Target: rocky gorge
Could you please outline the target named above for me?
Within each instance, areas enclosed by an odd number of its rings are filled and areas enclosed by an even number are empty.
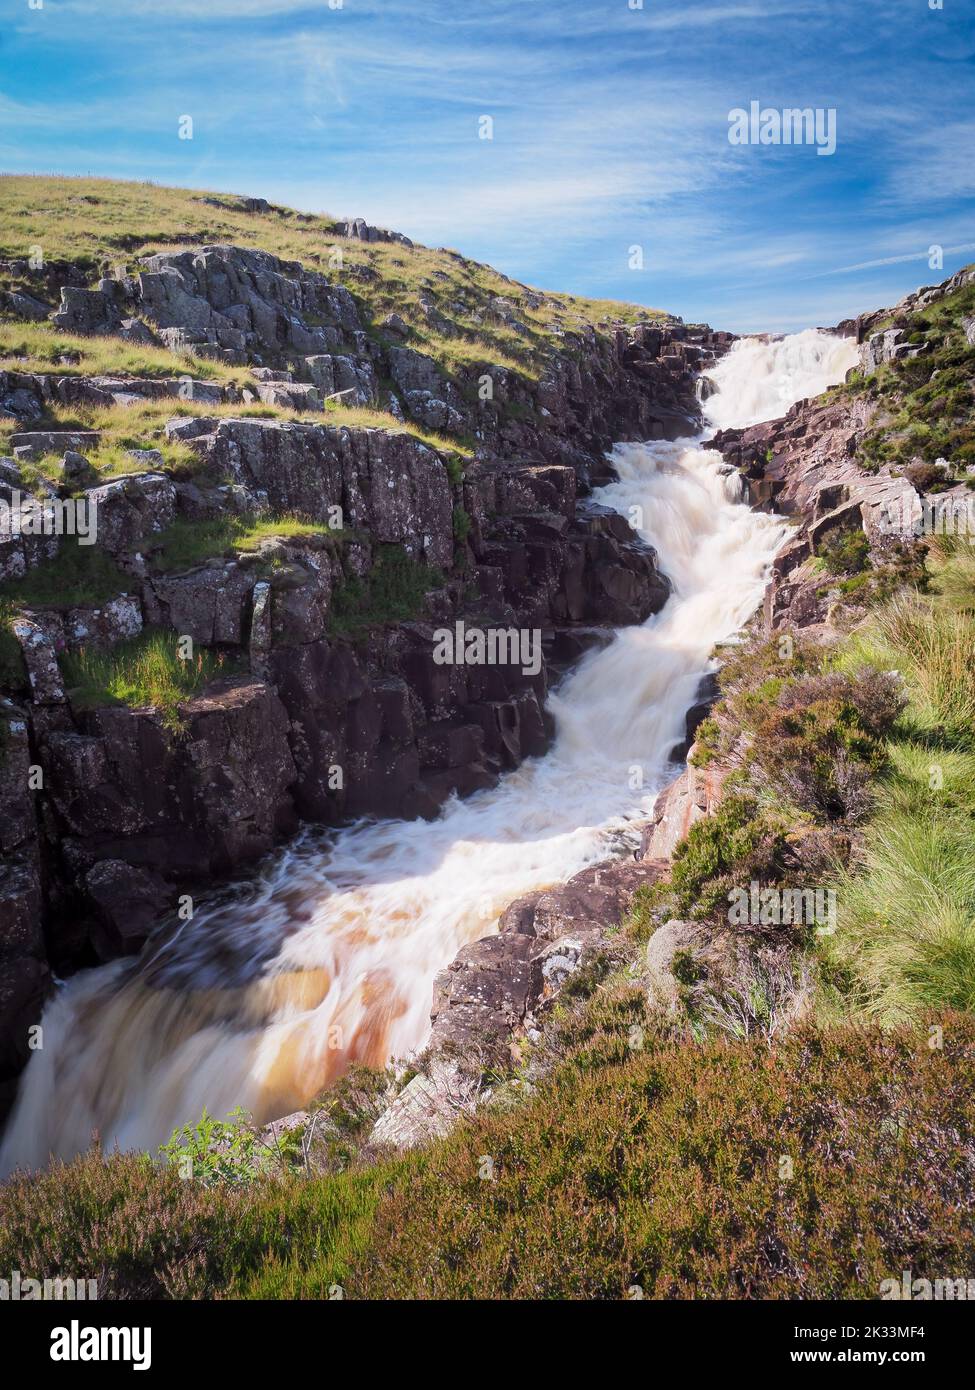
[[[870,385],[894,363],[924,362],[936,349],[915,324],[971,284],[972,271],[828,333],[742,340],[662,314],[595,315],[518,285],[485,301],[473,262],[438,252],[464,279],[463,304],[427,276],[414,321],[376,310],[377,271],[338,259],[328,274],[265,251],[205,239],[197,248],[144,255],[136,268],[91,280],[67,262],[27,293],[23,263],[7,262],[6,320],[53,331],[57,361],[36,369],[37,345],[0,369],[7,456],[0,460],[0,501],[79,502],[98,517],[98,544],[81,569],[65,538],[12,530],[0,537],[2,865],[0,869],[0,1083],[9,1106],[43,1014],[48,1035],[75,1038],[84,1072],[45,1057],[20,1121],[36,1151],[76,1153],[102,1125],[124,1145],[165,1137],[200,1094],[208,1105],[244,1103],[275,1137],[309,1125],[306,1110],[281,1118],[360,1060],[377,1068],[426,1044],[397,1074],[369,1135],[372,1147],[404,1150],[446,1133],[534,1048],[577,983],[632,964],[618,931],[669,876],[692,828],[720,812],[729,768],[698,740],[721,686],[713,651],[748,622],[749,642],[785,633],[827,646],[856,613],[855,584],[909,569],[914,541],[889,519],[916,515],[925,488],[897,459],[863,459],[891,404]],[[665,1013],[711,980],[720,989],[763,972],[782,1014],[801,1015],[808,985],[792,944],[674,916],[656,923],[640,970]],[[439,663],[436,634],[453,627],[538,634],[541,665]],[[190,681],[169,703],[140,697],[118,672],[177,643]],[[452,351],[487,321],[532,343],[520,367]],[[332,235],[401,258],[424,250],[353,219]],[[158,1112],[137,1064],[116,1067],[121,1054],[141,1060],[171,1109]],[[111,343],[111,371],[86,367],[87,344]],[[109,1110],[88,1078],[116,1073]],[[250,199],[243,213],[274,220],[282,211]],[[57,994],[54,982],[114,960]],[[945,476],[937,488],[962,498],[965,481]]]
[[[588,496],[608,475],[604,452],[620,438],[672,438],[697,428],[697,373],[727,347],[730,337],[672,320],[581,332],[564,353],[552,352],[535,382],[486,362],[451,379],[433,359],[397,340],[407,327],[389,323],[381,340],[366,330],[356,300],[336,279],[240,246],[210,246],[149,257],[141,273],[87,283],[47,281],[61,304],[11,291],[7,311],[70,333],[195,354],[241,370],[241,385],[202,380],[175,369],[171,377],[0,370],[0,407],[9,425],[9,456],[0,463],[3,497],[31,488],[42,497],[82,497],[97,509],[99,556],[112,567],[97,601],[21,602],[9,623],[17,651],[4,669],[0,993],[2,1081],[8,1103],[54,977],[138,950],[179,901],[245,871],[305,821],[333,825],[360,816],[434,816],[447,798],[491,786],[505,770],[544,750],[552,732],[544,701],[552,679],[615,626],[642,622],[665,603],[670,588],[652,553],[624,519]],[[109,653],[157,630],[190,639],[195,652],[217,653],[229,671],[180,704],[176,722],[152,708],[79,703],[64,674],[65,657]],[[542,671],[527,677],[515,666],[447,667],[432,661],[432,631],[459,618],[475,625],[539,629],[545,646]],[[158,449],[130,447],[122,475],[98,478],[99,430],[64,426],[71,410],[131,410],[177,403]],[[196,534],[226,517],[301,516],[306,530],[235,553],[232,546],[186,567],[164,564],[167,540],[185,526]],[[18,594],[62,554],[57,537],[10,534],[0,537],[0,580]],[[409,618],[339,624],[378,570],[399,584],[407,570],[415,601]],[[328,422],[334,404],[386,409],[391,429]],[[460,466],[450,439],[471,441]],[[264,405],[293,419],[244,414]],[[429,429],[446,431],[442,446],[420,435]],[[180,466],[168,464],[167,445],[180,450]]]

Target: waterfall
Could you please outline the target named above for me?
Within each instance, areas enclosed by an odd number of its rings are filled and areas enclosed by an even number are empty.
[[[697,439],[619,446],[612,452],[617,477],[595,499],[625,514],[657,552],[674,592],[661,612],[586,656],[549,700],[557,730],[551,750],[465,801],[451,800],[435,821],[363,823],[335,832],[309,831],[270,860],[258,880],[200,906],[192,922],[148,945],[141,958],[78,974],[56,994],[43,1015],[43,1044],[27,1066],[0,1156],[0,1173],[83,1151],[97,1129],[104,1147],[155,1149],[177,1125],[241,1105],[262,1122],[305,1104],[355,1059],[378,1066],[425,1043],[434,977],[465,944],[494,932],[502,909],[523,893],[560,882],[627,845],[674,768],[667,763],[715,644],[735,634],[761,601],[767,570],[785,532],[780,519],[752,512],[740,499],[740,481]],[[841,380],[857,354],[852,342],[810,330],[778,341],[740,340],[715,368],[704,413],[714,428],[778,417],[795,401]]]

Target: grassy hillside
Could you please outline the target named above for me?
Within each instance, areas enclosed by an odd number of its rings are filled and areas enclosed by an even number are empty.
[[[564,337],[593,325],[650,321],[668,316],[641,306],[538,292],[454,251],[388,243],[368,243],[337,236],[335,217],[276,207],[267,212],[246,212],[234,196],[99,179],[0,175],[0,259],[26,259],[37,245],[48,262],[75,264],[92,280],[119,267],[134,272],[151,253],[219,242],[255,247],[336,276],[357,298],[364,321],[376,328],[389,313],[398,313],[413,330],[412,345],[438,360],[447,371],[485,358],[535,377],[546,352],[564,346]],[[329,261],[335,246],[342,249],[344,268],[333,271]],[[18,288],[18,277],[0,272],[0,288]],[[19,286],[37,294],[34,277]],[[0,338],[0,359],[11,347]],[[423,307],[423,299],[434,303],[433,315]]]
[[[884,464],[909,469],[923,491],[940,490],[957,480],[967,478],[967,469],[975,463],[975,347],[967,334],[975,312],[975,283],[969,283],[915,312],[880,323],[874,331],[893,326],[903,327],[907,344],[923,349],[917,355],[884,365],[867,378],[858,373],[844,390],[865,396],[879,407],[878,415],[860,447],[858,458],[861,466],[873,470]],[[938,460],[947,460],[949,468],[937,467]]]

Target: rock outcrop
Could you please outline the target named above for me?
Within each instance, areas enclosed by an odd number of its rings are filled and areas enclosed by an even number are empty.
[[[870,428],[876,407],[865,399],[842,395],[799,402],[782,418],[741,429],[720,430],[711,442],[742,475],[746,496],[753,506],[792,518],[796,524],[773,562],[773,581],[765,592],[765,618],[771,629],[789,623],[805,626],[824,620],[830,600],[822,576],[799,572],[829,536],[850,529],[863,530],[872,544],[885,545],[892,536],[892,517],[911,516],[918,507],[918,494],[910,481],[884,466],[871,474],[857,464],[857,449]]]
[[[498,933],[468,945],[435,981],[431,1031],[423,1067],[397,1094],[372,1129],[371,1143],[405,1149],[421,1145],[448,1132],[462,1115],[473,1113],[481,1096],[481,1076],[488,1071],[506,1072],[517,1059],[519,1039],[538,1036],[538,1030],[566,980],[606,948],[608,928],[624,920],[635,890],[655,880],[664,869],[664,864],[620,859],[585,869],[565,884],[514,901],[501,917]]]
[[[353,295],[338,273],[329,275],[260,251],[225,245],[151,255],[141,273],[99,280],[93,287],[65,282],[52,323],[73,333],[109,333],[250,368],[262,376],[255,394],[266,402],[314,407],[330,396],[357,405],[381,405],[425,428],[474,438],[480,449],[502,458],[521,455],[572,465],[585,483],[609,477],[602,454],[620,439],[671,438],[690,432],[700,417],[694,374],[733,338],[673,318],[603,333],[587,323],[566,338],[564,350],[548,352],[538,379],[485,358],[448,376],[439,362],[403,341],[410,329],[395,314],[370,332]],[[102,404],[168,394],[199,401],[243,399],[242,388],[216,387],[184,377],[172,382],[0,372],[0,409],[26,422],[41,417],[46,402],[74,400]],[[344,235],[366,240],[395,240],[408,249],[408,239],[368,227],[356,218],[345,226]],[[430,301],[439,331],[451,334],[451,326]],[[491,313],[502,323],[508,311],[500,298]]]

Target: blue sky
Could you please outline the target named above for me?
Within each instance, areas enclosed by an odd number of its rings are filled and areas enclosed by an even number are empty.
[[[782,330],[832,322],[940,278],[975,257],[975,18],[968,0],[858,0],[642,0],[508,0],[341,0],[234,0],[42,0],[0,1],[0,168],[11,171],[89,173],[256,194],[308,210],[361,215],[433,245],[449,245],[541,287],[634,300],[737,331]],[[824,158],[810,146],[731,146],[727,113],[754,100],[766,107],[835,107],[838,151]],[[927,266],[932,243],[946,248],[942,273]],[[194,140],[177,139],[179,116],[193,115]],[[494,140],[476,138],[481,115],[494,117]],[[644,269],[627,266],[632,245],[643,247]]]

